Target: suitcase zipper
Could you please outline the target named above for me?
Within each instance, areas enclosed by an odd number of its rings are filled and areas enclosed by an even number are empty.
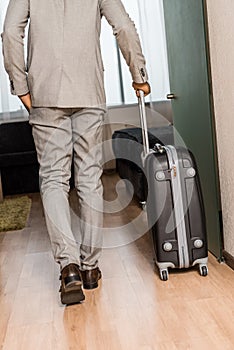
[[[180,178],[180,174],[179,163],[176,149],[172,146],[163,146],[167,154],[170,170],[171,168],[171,175],[172,193],[174,205],[175,218],[177,235],[178,244],[179,264],[179,268],[186,268],[190,266],[186,230],[184,218],[184,208],[183,203],[182,190]]]

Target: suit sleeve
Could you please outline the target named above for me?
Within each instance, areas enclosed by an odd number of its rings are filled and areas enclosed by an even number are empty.
[[[5,68],[9,76],[11,89],[11,93],[14,95],[24,95],[29,92],[25,62],[24,53],[24,44],[25,28],[28,22],[29,16],[29,0],[10,0],[8,7],[4,24],[3,33],[1,34],[2,38],[3,49],[4,63]]]
[[[105,16],[109,24],[112,26],[114,35],[116,36],[118,44],[127,64],[129,67],[132,77],[133,81],[137,83],[143,83],[147,81],[148,77],[147,72],[145,66],[145,59],[143,55],[139,37],[136,30],[134,23],[126,12],[125,8],[120,0],[99,0],[101,15]]]

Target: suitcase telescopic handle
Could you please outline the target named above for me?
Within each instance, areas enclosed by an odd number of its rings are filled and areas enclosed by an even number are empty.
[[[149,152],[149,143],[148,132],[146,116],[145,100],[144,96],[144,92],[141,90],[139,90],[139,101],[138,99],[139,104],[140,120],[142,132],[143,146],[144,156],[146,156]]]

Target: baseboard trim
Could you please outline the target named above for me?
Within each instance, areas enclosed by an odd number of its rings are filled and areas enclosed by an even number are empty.
[[[223,256],[227,265],[230,266],[234,271],[234,256],[233,256],[224,250],[223,252]]]

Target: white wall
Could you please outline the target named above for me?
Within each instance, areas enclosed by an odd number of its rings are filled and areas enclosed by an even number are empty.
[[[234,257],[234,19],[234,0],[207,0],[208,18],[211,58],[211,64],[216,124],[217,131],[218,153],[221,188],[221,194],[224,228],[224,236],[225,250]]]

